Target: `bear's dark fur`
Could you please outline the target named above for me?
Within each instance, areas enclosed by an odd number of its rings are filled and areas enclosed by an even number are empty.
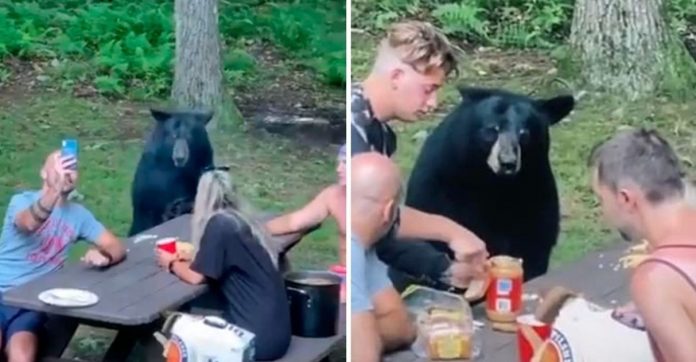
[[[151,113],[155,120],[155,126],[147,142],[136,170],[132,184],[132,193],[133,217],[129,237],[153,227],[182,214],[191,212],[200,176],[205,168],[213,165],[213,150],[205,127],[212,117],[211,112],[185,111],[167,111],[152,109]]]
[[[569,114],[575,106],[574,98],[570,95],[540,100],[498,89],[461,88],[462,101],[433,131],[424,144],[411,174],[407,188],[406,205],[422,211],[446,216],[475,233],[485,242],[491,256],[504,254],[522,258],[526,281],[547,272],[551,252],[557,241],[560,218],[558,194],[548,155],[550,143],[549,128]],[[420,242],[397,241],[380,243],[377,249],[381,259],[390,265],[390,275],[396,287],[401,290],[411,282],[443,288],[443,274],[450,264],[446,256],[453,257],[446,244],[434,241]]]

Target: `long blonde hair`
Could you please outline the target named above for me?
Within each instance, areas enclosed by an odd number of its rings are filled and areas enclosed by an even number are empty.
[[[218,214],[229,214],[235,222],[242,222],[248,226],[254,238],[259,242],[269,255],[273,264],[277,269],[279,251],[264,227],[258,223],[251,208],[239,194],[228,172],[217,169],[203,173],[199,180],[192,218],[192,242],[195,251],[199,250],[200,242],[208,222],[214,216]]]

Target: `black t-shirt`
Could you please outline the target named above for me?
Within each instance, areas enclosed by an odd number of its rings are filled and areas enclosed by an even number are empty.
[[[256,360],[272,360],[280,358],[286,353],[291,337],[289,308],[283,279],[279,271],[274,267],[270,257],[258,240],[252,236],[250,228],[242,221],[231,215],[219,214],[210,218],[200,243],[200,248],[191,266],[192,270],[205,275],[212,287],[217,289],[226,301],[227,309],[224,317],[230,322],[256,334]]]

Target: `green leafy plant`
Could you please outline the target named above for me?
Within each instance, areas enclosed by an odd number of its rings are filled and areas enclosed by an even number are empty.
[[[90,84],[101,93],[109,95],[125,95],[133,92],[142,97],[169,95],[173,72],[175,38],[174,31],[173,2],[162,0],[144,0],[136,2],[125,0],[102,1],[52,0],[0,0],[0,59],[10,57],[44,61],[58,61],[61,65],[54,69],[63,88],[81,84]],[[273,2],[244,0],[220,1],[220,28],[224,44],[224,74],[234,84],[241,78],[253,76],[253,58],[243,51],[244,39],[267,41],[284,51],[285,55],[299,64],[315,70],[319,80],[331,85],[345,85],[345,2],[303,1],[279,1]]]

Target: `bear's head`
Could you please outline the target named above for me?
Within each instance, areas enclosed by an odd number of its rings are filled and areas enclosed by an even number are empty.
[[[182,168],[189,166],[200,167],[208,166],[212,161],[212,147],[205,127],[212,118],[212,112],[191,110],[181,111],[167,111],[159,109],[151,109],[151,113],[156,122],[151,145],[160,159],[170,159],[175,167]]]
[[[457,144],[466,148],[463,152],[485,162],[493,173],[500,176],[514,176],[520,172],[526,156],[547,158],[549,145],[549,128],[557,123],[569,114],[575,106],[574,96],[564,95],[546,99],[537,99],[503,90],[476,88],[459,88],[463,101],[454,113],[456,128],[464,127],[464,133],[453,131],[455,137],[465,133],[468,137],[464,139],[459,139]]]

